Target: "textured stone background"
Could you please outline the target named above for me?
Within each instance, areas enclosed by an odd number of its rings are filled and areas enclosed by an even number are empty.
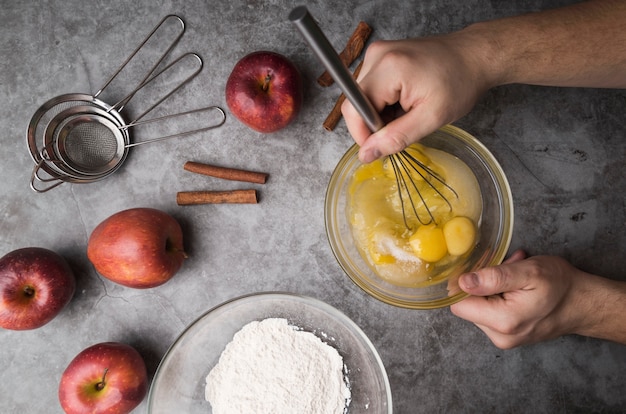
[[[361,326],[375,344],[389,373],[396,413],[469,412],[517,413],[626,412],[626,347],[574,336],[508,351],[499,350],[474,326],[453,316],[448,309],[418,312],[392,307],[372,299],[350,282],[334,259],[325,235],[323,212],[325,188],[336,163],[352,143],[343,123],[331,134],[320,126],[340,92],[334,87],[323,89],[314,82],[322,69],[286,17],[297,2],[288,1],[96,1],[66,0],[62,1],[3,1],[0,16],[0,166],[0,253],[35,245],[50,248],[66,256],[78,275],[78,288],[74,300],[60,316],[41,329],[27,332],[0,331],[0,413],[60,413],[56,395],[59,376],[70,359],[86,346],[103,341],[125,341],[137,347],[147,361],[151,376],[175,337],[201,313],[230,298],[253,292],[280,290],[313,296],[339,308]],[[86,185],[63,185],[45,194],[36,194],[27,187],[33,164],[25,144],[25,128],[36,109],[49,98],[68,92],[94,93],[156,23],[169,12],[181,15],[188,28],[175,52],[192,51],[204,57],[205,67],[196,79],[158,109],[168,112],[215,104],[225,107],[224,85],[232,67],[245,53],[266,48],[288,55],[300,68],[307,84],[305,106],[297,122],[275,134],[264,136],[247,129],[230,115],[221,129],[183,139],[133,148],[125,165],[109,179]],[[480,139],[500,161],[510,181],[515,202],[515,232],[511,248],[526,247],[531,254],[561,254],[583,269],[614,278],[625,278],[626,223],[624,195],[626,188],[625,91],[564,89],[513,85],[490,91],[469,115],[455,123]],[[157,207],[174,215],[183,225],[190,258],[172,281],[158,288],[142,291],[119,287],[98,276],[85,257],[88,234],[100,221],[119,210],[139,206]],[[361,19],[374,27],[373,40],[437,34],[459,29],[473,22],[568,4],[572,1],[394,0],[317,2],[306,3],[338,50]],[[204,178],[183,171],[182,165],[189,160],[269,172],[259,205],[177,207],[174,194],[182,190],[239,188],[245,185]],[[118,99],[133,86],[129,78],[107,90],[106,99]],[[148,91],[127,107],[132,116],[154,95]],[[149,138],[156,131],[136,128],[135,139]]]

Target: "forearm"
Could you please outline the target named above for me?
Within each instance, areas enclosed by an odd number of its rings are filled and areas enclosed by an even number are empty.
[[[626,88],[626,0],[598,0],[575,4],[568,7],[474,24],[459,33],[470,39],[472,46],[468,52],[475,55],[469,59],[479,65],[490,87],[507,84],[520,83],[550,86],[597,87]]]
[[[574,333],[586,336],[614,341],[619,343],[626,344],[626,282],[613,280],[586,274],[576,282],[575,291],[576,297],[572,305],[577,307],[581,314],[581,320]]]

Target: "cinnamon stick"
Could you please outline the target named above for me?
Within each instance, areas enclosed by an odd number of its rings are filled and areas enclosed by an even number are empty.
[[[331,131],[335,128],[342,116],[341,107],[346,98],[343,92],[339,97],[335,104],[333,108],[325,120],[323,126],[327,131]],[[363,62],[362,60],[354,71],[353,76],[356,80],[360,72]]]
[[[252,189],[246,190],[218,191],[198,191],[178,192],[176,199],[178,205],[182,206],[189,205],[212,204],[255,204],[258,202],[256,190]]]
[[[348,67],[358,58],[362,51],[368,38],[372,32],[372,28],[366,23],[361,21],[349,39],[345,48],[339,55],[342,62]],[[325,71],[318,77],[317,82],[324,87],[332,85],[334,81],[329,73]]]
[[[262,184],[266,182],[268,174],[264,173],[216,166],[189,161],[184,164],[184,169],[191,172],[228,180],[256,183]]]

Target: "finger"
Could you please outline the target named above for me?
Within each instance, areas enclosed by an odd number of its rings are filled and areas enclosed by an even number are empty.
[[[351,103],[347,99],[342,105],[342,114],[349,132],[352,136],[355,142],[361,147],[372,133],[360,115]]]
[[[450,307],[452,313],[456,316],[473,323],[489,336],[492,341],[497,346],[504,349],[517,345],[517,338],[524,335],[524,325],[517,312],[511,312],[511,309],[521,307],[515,295],[511,298],[496,295],[486,297],[478,296],[471,296],[458,303],[454,304]]]
[[[386,107],[388,103],[394,103],[398,101],[399,97],[398,87],[389,79],[390,71],[380,68],[378,64],[381,58],[386,52],[391,42],[385,41],[377,41],[367,48],[361,71],[357,79],[360,88],[377,111],[380,112]],[[360,146],[365,142],[372,133],[363,119],[356,109],[349,100],[345,100],[341,109],[348,130],[353,137],[356,143]]]
[[[452,305],[451,308],[454,314],[458,316],[476,323],[476,317],[473,316],[474,313],[484,313],[483,307],[487,307],[489,311],[497,311],[504,303],[504,299],[500,296],[496,295],[494,296],[471,296],[459,303]],[[518,262],[526,258],[526,252],[518,248],[504,263],[506,264]],[[462,284],[467,290],[471,283],[474,283],[471,275],[461,275],[459,278],[459,284]]]
[[[363,78],[371,69],[375,62],[380,61],[384,54],[393,49],[394,41],[384,40],[376,40],[369,45],[365,51],[363,62],[363,65],[358,78],[359,80]]]
[[[450,306],[451,312],[458,317],[459,317],[475,324],[485,331],[484,327],[488,324],[492,325],[494,321],[492,319],[490,315],[499,315],[502,308],[504,299],[498,296],[489,297],[475,296],[471,296]]]
[[[461,275],[458,283],[462,290],[471,295],[480,296],[487,296],[520,290],[527,289],[530,283],[530,279],[527,273],[522,270],[516,272],[515,269],[518,268],[518,264],[521,260],[514,256],[515,261],[492,267],[484,268],[474,272]]]
[[[486,335],[491,341],[495,346],[501,349],[511,349],[529,342],[527,337],[523,336],[515,335],[509,335],[501,333],[489,327],[489,326],[478,323],[475,323],[475,326],[485,333]]]
[[[362,144],[359,153],[360,162],[367,163],[383,156],[394,154],[401,151],[411,144],[418,141],[425,136],[433,132],[440,126],[438,122],[433,122],[433,118],[425,111],[415,108],[392,121],[379,131],[368,137]]]
[[[523,250],[519,249],[515,251],[514,251],[512,255],[507,259],[502,263],[513,263],[523,259],[527,258],[527,253]]]

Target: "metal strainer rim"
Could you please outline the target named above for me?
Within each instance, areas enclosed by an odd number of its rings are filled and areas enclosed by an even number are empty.
[[[69,175],[79,178],[96,178],[110,174],[118,168],[125,159],[128,151],[129,135],[127,129],[122,129],[112,114],[92,106],[75,106],[61,112],[51,120],[46,130],[45,139],[45,148],[53,148],[55,165]],[[114,134],[116,149],[114,157],[108,163],[91,168],[80,164],[71,158],[66,150],[66,139],[72,129],[79,124],[94,122],[102,125]]]
[[[46,139],[45,135],[48,128],[47,124],[40,135],[38,130],[45,116],[56,107],[62,105],[70,103],[76,103],[76,105],[68,107],[65,110],[75,107],[84,106],[102,111],[110,115],[112,120],[120,127],[124,126],[125,122],[121,115],[108,104],[96,98],[89,94],[79,93],[69,93],[54,97],[42,104],[32,116],[27,129],[27,143],[31,157],[37,166],[46,173],[55,179],[72,183],[89,183],[99,180],[108,176],[113,170],[99,176],[79,174],[48,161],[42,157],[42,151],[46,149]]]

